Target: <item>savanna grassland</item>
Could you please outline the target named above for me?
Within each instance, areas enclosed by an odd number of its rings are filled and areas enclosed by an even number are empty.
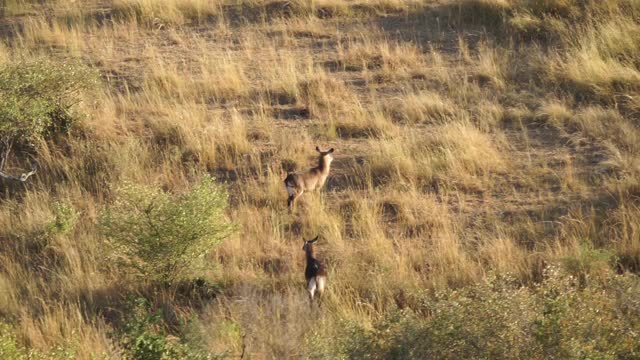
[[[497,358],[528,359],[565,358],[629,359],[640,358],[640,38],[640,0],[351,0],[85,0],[3,0],[0,21],[0,246],[0,357],[9,359],[312,358],[430,359]],[[283,182],[287,173],[317,164],[316,146],[336,149],[330,175],[322,192],[304,194],[290,214]],[[328,267],[328,288],[320,306],[310,307],[305,290],[303,240],[320,235],[316,254]],[[29,171],[35,163],[38,171],[24,181],[10,178]]]

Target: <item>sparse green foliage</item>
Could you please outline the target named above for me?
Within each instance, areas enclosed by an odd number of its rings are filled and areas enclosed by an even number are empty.
[[[49,234],[62,235],[66,235],[72,231],[78,221],[80,214],[71,204],[58,202],[53,205],[54,214],[54,218],[45,228],[45,232]]]
[[[55,242],[56,238],[68,237],[73,231],[78,221],[80,215],[74,207],[70,203],[64,202],[54,202],[51,206],[52,215],[45,220],[38,223],[28,229],[20,230],[10,234],[13,239],[14,250],[19,249],[28,250],[28,253],[35,255],[41,255],[45,252],[53,249],[50,245]],[[32,267],[35,259],[30,259]],[[28,262],[30,260],[22,259]]]
[[[102,217],[102,225],[105,233],[112,241],[117,254],[124,257],[124,262],[137,271],[137,274],[151,280],[169,283],[186,275],[216,245],[229,235],[234,228],[225,218],[225,210],[227,206],[227,192],[210,177],[206,177],[188,193],[175,195],[166,192],[157,187],[126,184],[117,190],[116,199],[110,208],[105,211]]]
[[[0,321],[0,358],[10,360],[71,360],[76,358],[75,353],[69,349],[62,346],[57,346],[45,352],[29,349],[19,343],[15,335],[15,330],[9,325]]]
[[[565,257],[562,261],[566,271],[579,279],[582,284],[586,282],[589,275],[605,273],[610,270],[610,266],[612,262],[613,255],[610,251],[603,249],[596,249],[590,245],[584,245],[577,251],[576,255]]]

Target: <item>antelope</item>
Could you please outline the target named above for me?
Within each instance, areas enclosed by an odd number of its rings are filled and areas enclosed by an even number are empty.
[[[331,163],[333,160],[333,156],[331,155],[334,151],[333,147],[327,151],[321,151],[319,147],[316,146],[316,150],[319,154],[319,165],[304,172],[289,173],[284,181],[285,186],[288,194],[288,206],[291,211],[293,209],[296,199],[306,191],[312,191],[323,186],[329,174]]]
[[[318,297],[322,297],[326,283],[327,274],[324,265],[314,257],[314,249],[313,245],[318,239],[318,235],[314,239],[305,241],[302,249],[305,251],[306,257],[305,277],[307,284],[307,290],[309,294],[310,304],[313,305],[314,296],[317,290]]]

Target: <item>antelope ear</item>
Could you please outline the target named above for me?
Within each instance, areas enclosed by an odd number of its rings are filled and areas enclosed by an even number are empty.
[[[317,145],[316,147],[316,151],[320,153],[321,153],[321,151],[319,147]]]
[[[326,152],[328,153],[329,154],[330,154],[334,152],[334,148],[332,148]]]

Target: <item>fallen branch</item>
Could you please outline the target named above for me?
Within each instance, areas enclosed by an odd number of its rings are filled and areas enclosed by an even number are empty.
[[[34,175],[37,171],[37,162],[32,165],[31,171],[24,173],[19,176],[15,176],[7,174],[1,171],[0,172],[0,178],[7,180],[11,180],[23,182],[23,183],[27,181],[30,176]]]

